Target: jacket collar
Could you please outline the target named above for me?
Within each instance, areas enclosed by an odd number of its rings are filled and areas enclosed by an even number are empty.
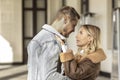
[[[99,49],[95,52],[87,55],[87,59],[88,58],[94,63],[98,63],[106,59],[106,56],[103,50],[101,49]]]
[[[45,25],[44,24],[42,28],[48,31],[53,33],[54,34],[58,36],[63,40],[66,40],[66,38],[62,35],[50,25],[46,24]]]

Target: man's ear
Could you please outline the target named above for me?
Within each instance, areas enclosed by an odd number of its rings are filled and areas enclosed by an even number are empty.
[[[67,22],[67,18],[65,16],[64,18],[64,22],[66,25]]]
[[[69,21],[69,18],[66,14],[64,17],[64,22],[66,25]]]

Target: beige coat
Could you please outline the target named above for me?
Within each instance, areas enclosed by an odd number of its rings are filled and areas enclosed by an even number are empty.
[[[99,73],[100,69],[100,62],[106,59],[106,56],[102,49],[98,49],[96,52],[88,54],[86,57],[78,62],[75,56],[74,56],[72,51],[71,51],[67,53],[61,53],[60,56],[61,62],[63,63],[65,70],[65,75],[66,75],[72,79],[73,80],[95,80]]]

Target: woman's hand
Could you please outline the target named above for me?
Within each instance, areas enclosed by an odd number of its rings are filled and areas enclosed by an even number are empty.
[[[70,49],[65,52],[60,53],[60,58],[61,62],[64,62],[69,61],[73,59],[74,59],[74,55],[72,50]]]

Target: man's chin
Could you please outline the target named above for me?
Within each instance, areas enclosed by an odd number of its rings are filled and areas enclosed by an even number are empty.
[[[70,37],[68,36],[70,35],[65,35],[66,38]]]

